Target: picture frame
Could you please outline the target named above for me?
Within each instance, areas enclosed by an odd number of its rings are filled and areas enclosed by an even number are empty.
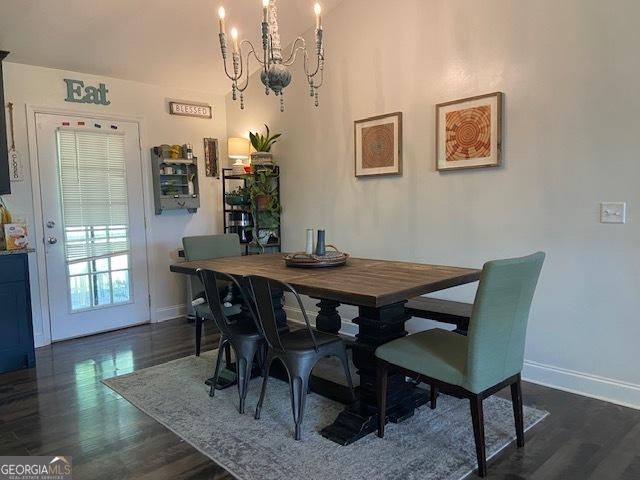
[[[205,175],[208,177],[220,178],[219,165],[219,159],[218,140],[214,138],[204,138],[204,157]]]
[[[387,175],[402,175],[402,112],[396,112],[354,121],[354,147],[355,177],[361,177]]]
[[[494,92],[488,94],[437,104],[435,109],[436,121],[436,170],[440,172],[467,169],[494,167],[500,167],[502,163],[502,136],[503,92]]]

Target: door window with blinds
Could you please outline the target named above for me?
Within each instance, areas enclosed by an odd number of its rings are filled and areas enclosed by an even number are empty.
[[[64,235],[64,243],[68,282],[70,307],[72,312],[131,302],[129,217],[128,208],[124,146],[124,135],[108,132],[82,131],[60,128],[57,133],[58,164]]]

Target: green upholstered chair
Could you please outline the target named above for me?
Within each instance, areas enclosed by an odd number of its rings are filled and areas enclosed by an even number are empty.
[[[241,248],[239,238],[237,234],[219,234],[217,235],[206,235],[183,237],[182,241],[184,253],[186,261],[194,261],[241,255]],[[191,276],[189,280],[191,283],[191,291],[194,299],[201,299],[194,307],[195,312],[196,344],[195,348],[197,357],[200,355],[201,345],[202,325],[205,320],[213,321],[213,316],[208,304],[204,301],[205,297],[203,284],[197,276]],[[223,307],[225,315],[229,317],[240,313],[240,305],[233,305],[230,307]],[[220,282],[223,289],[227,288],[228,284]]]
[[[386,419],[387,374],[391,370],[403,372],[407,375],[415,377],[431,386],[431,408],[435,408],[438,388],[468,398],[470,402],[479,474],[483,478],[486,474],[486,459],[484,438],[483,399],[510,385],[516,427],[517,447],[524,446],[523,416],[520,373],[523,366],[526,329],[532,300],[545,254],[539,252],[529,256],[518,258],[490,261],[484,265],[474,304],[467,337],[441,329],[432,329],[397,339],[380,346],[375,352],[377,359],[379,421],[378,436],[383,438]]]

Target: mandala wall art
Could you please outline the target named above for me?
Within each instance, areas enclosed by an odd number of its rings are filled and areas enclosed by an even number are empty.
[[[397,112],[356,121],[354,126],[355,144],[355,173],[356,177],[376,175],[382,175],[401,174],[402,170],[402,112]]]
[[[463,99],[436,105],[436,167],[438,171],[501,166],[501,153],[502,93],[496,92],[489,94]]]

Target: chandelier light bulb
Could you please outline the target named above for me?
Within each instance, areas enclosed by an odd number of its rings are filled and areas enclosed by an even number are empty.
[[[262,0],[263,9],[264,8],[265,8],[269,7],[270,1],[271,0]]]
[[[234,54],[238,52],[238,40],[237,42],[238,36],[238,31],[234,26],[231,30],[231,35],[233,42],[233,50]]]
[[[320,30],[322,28],[321,19],[321,7],[319,3],[315,3],[314,7],[314,11],[316,16],[316,30]]]
[[[225,34],[225,11],[224,7],[220,6],[218,10],[219,20],[219,26],[220,34],[223,35]]]

